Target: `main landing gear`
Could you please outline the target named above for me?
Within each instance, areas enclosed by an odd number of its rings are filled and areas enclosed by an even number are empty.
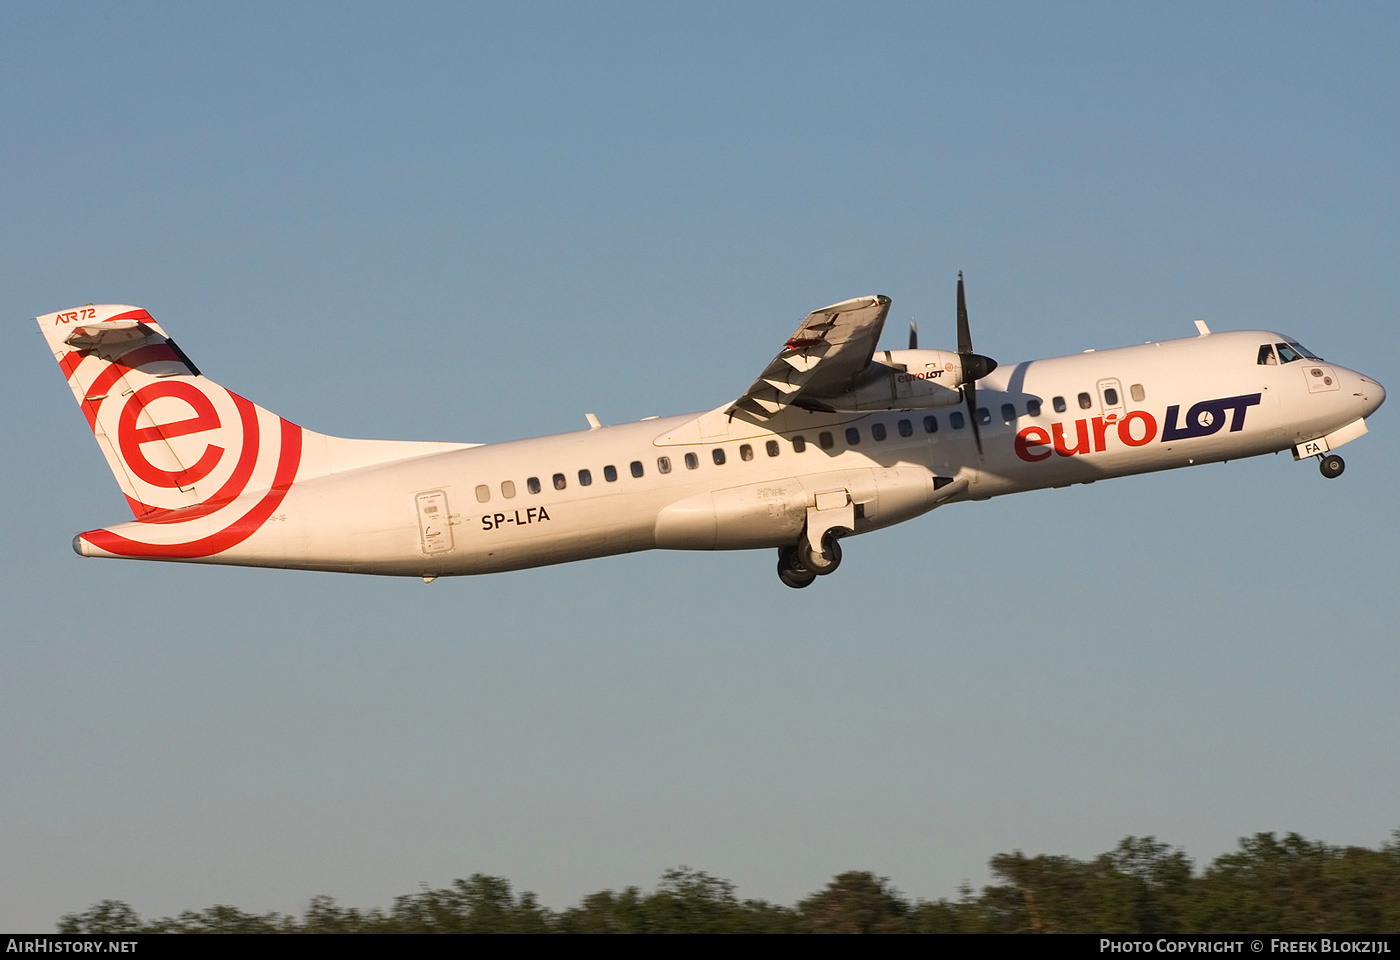
[[[795,589],[800,589],[810,585],[816,578],[817,574],[804,566],[798,556],[797,548],[792,546],[778,548],[778,557],[777,570],[780,580],[786,585]]]
[[[810,585],[817,576],[827,575],[835,571],[840,564],[842,555],[838,537],[854,532],[856,509],[848,490],[841,489],[816,493],[813,504],[808,506],[806,522],[800,536],[794,545],[779,548],[778,574],[784,584],[799,589]]]
[[[825,532],[821,539],[822,547],[820,551],[813,550],[805,535],[796,545],[778,548],[777,570],[779,578],[785,585],[797,589],[807,587],[819,576],[827,575],[835,571],[841,562],[842,552],[835,530]]]
[[[1335,454],[1330,454],[1321,458],[1319,465],[1320,472],[1325,478],[1332,479],[1340,476],[1343,472],[1345,468],[1345,464],[1342,458]]]

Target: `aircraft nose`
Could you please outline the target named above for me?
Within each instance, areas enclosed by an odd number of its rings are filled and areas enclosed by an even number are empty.
[[[1365,411],[1363,416],[1369,416],[1384,403],[1386,392],[1384,387],[1376,381],[1363,375],[1358,375],[1357,395],[1361,400]]]

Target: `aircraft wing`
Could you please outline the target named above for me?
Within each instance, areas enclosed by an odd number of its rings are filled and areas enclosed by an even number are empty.
[[[726,411],[731,417],[742,412],[762,420],[768,419],[788,405],[802,405],[801,400],[823,395],[830,396],[844,392],[870,363],[891,303],[889,297],[874,295],[849,300],[822,308],[809,314],[758,378]]]

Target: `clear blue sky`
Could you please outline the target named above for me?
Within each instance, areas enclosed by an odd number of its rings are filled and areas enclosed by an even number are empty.
[[[778,584],[770,553],[640,555],[476,579],[415,581],[77,559],[72,534],[122,519],[126,508],[30,317],[94,300],[147,306],[208,375],[309,428],[344,435],[491,441],[717,405],[744,388],[808,309],[869,292],[894,298],[889,346],[916,315],[925,346],[953,345],[953,278],[965,270],[977,349],[1006,362],[1189,334],[1196,317],[1219,329],[1268,326],[1398,389],[1400,13],[1394,4],[2,4],[0,12],[0,282],[5,352],[0,601],[0,929],[49,929],[60,914],[118,897],[150,917],[216,904],[298,913],[315,893],[364,908],[477,871],[502,875],[557,909],[683,863],[736,881],[741,895],[791,902],[844,869],[872,869],[914,897],[951,896],[999,851],[1093,856],[1128,834],[1159,836],[1204,862],[1260,829],[1375,847],[1400,825],[1395,401],[1346,452],[1348,472],[1334,483],[1285,455],[952,507],[848,544],[841,573],[799,593]]]

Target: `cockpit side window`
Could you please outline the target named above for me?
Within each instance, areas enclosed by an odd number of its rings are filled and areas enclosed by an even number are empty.
[[[1257,363],[1260,365],[1277,365],[1278,361],[1274,353],[1273,346],[1267,343],[1260,346],[1259,350]]]
[[[1277,348],[1280,361],[1285,364],[1291,362],[1303,359],[1303,355],[1299,352],[1295,350],[1287,343],[1277,343]]]

